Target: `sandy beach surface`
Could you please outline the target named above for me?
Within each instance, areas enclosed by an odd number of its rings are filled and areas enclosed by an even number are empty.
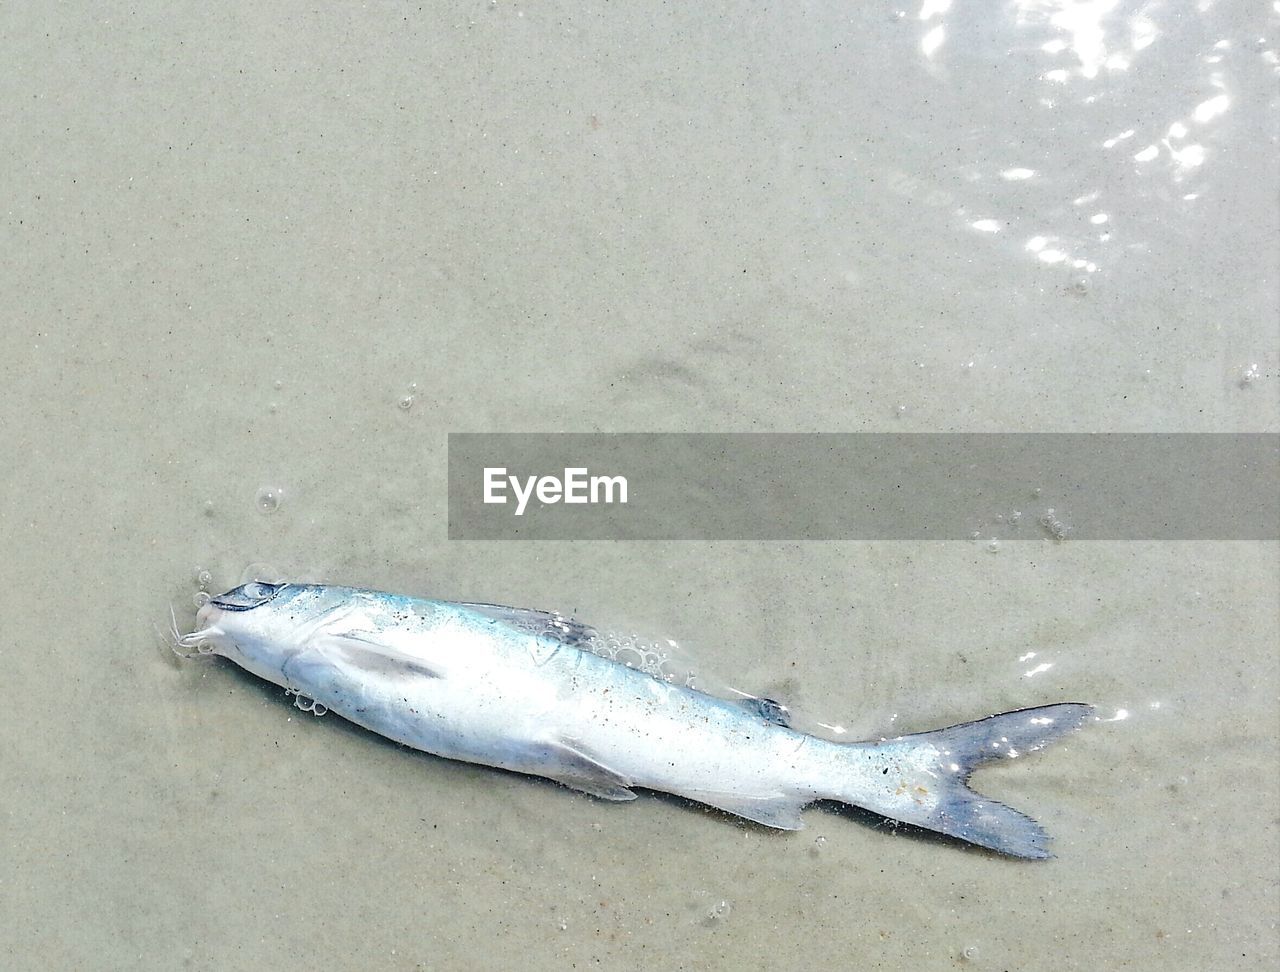
[[[1209,3],[1182,10],[1133,2],[719,5],[509,3],[143,3],[7,6],[0,14],[3,353],[0,357],[0,735],[0,962],[6,969],[713,969],[1255,969],[1280,958],[1279,555],[1276,540],[1057,542],[1030,519],[1054,500],[1019,481],[959,518],[984,521],[980,542],[450,542],[446,531],[448,432],[1280,432],[1280,178],[1276,174],[1279,21],[1267,4]],[[340,721],[301,714],[279,690],[217,660],[179,661],[163,641],[171,607],[189,629],[199,588],[216,593],[264,570],[295,579],[562,610],[614,631],[676,641],[708,670],[863,738],[928,729],[1026,705],[1079,699],[1097,704],[1099,721],[1049,752],[981,772],[979,788],[1038,817],[1054,837],[1054,861],[1022,863],[817,808],[801,833],[779,834],[667,797],[610,806],[551,784],[414,753]],[[1027,510],[1020,532],[995,516]]]

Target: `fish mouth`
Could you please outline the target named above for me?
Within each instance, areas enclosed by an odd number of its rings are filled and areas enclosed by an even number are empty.
[[[218,654],[219,641],[226,633],[218,623],[222,615],[223,611],[211,602],[207,602],[198,609],[196,619],[196,629],[185,634],[180,633],[175,615],[171,608],[172,626],[170,630],[169,644],[175,654],[183,658],[190,658]]]
[[[188,658],[211,655],[217,653],[218,639],[226,633],[217,623],[222,612],[207,602],[197,611],[197,628],[186,634],[179,634],[175,617],[171,631],[171,648],[179,657]]]
[[[192,632],[192,635],[201,633],[213,627],[214,623],[221,613],[221,609],[214,600],[210,600],[199,608],[196,615],[197,632]]]

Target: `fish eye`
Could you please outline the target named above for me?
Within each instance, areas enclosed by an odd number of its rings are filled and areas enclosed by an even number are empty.
[[[287,585],[255,582],[245,584],[212,599],[210,603],[225,610],[242,611],[256,607],[272,599]]]

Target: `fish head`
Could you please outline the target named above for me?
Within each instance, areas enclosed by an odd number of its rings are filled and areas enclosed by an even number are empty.
[[[253,581],[211,598],[197,613],[198,630],[188,637],[202,645],[201,650],[226,657],[257,676],[283,685],[283,670],[288,661],[303,648],[320,623],[333,609],[331,587]]]

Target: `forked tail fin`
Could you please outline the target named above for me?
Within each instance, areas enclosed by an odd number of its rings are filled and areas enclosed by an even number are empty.
[[[1048,835],[1034,820],[967,787],[969,776],[977,766],[992,760],[1017,757],[1038,750],[1081,726],[1094,710],[1082,703],[1062,703],[1008,712],[938,730],[900,737],[880,744],[873,751],[889,791],[867,798],[846,800],[892,818],[944,834],[1012,856],[1031,859],[1048,859]]]

